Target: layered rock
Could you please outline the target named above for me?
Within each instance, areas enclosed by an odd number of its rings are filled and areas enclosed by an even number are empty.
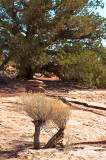
[[[45,89],[43,87],[44,85],[43,81],[35,80],[29,80],[28,83],[25,88],[28,93],[28,91],[35,92],[41,92],[41,93],[45,92]]]

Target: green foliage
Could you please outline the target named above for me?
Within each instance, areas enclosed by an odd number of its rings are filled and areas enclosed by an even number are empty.
[[[84,82],[88,87],[97,86],[99,83],[99,76],[100,76],[102,71],[101,71],[98,60],[96,54],[90,51],[86,51],[81,54],[80,55],[78,58],[76,69],[79,79],[79,81]]]
[[[102,69],[102,73],[99,78],[99,81],[98,88],[105,88],[106,90],[106,69]]]
[[[100,68],[98,59],[97,55],[93,52],[89,50],[84,50],[86,51],[81,51],[81,53],[79,54],[67,53],[63,51],[61,55],[59,56],[54,58],[55,63],[57,63],[60,67],[60,71],[61,75],[60,78],[66,81],[76,81],[82,83],[88,87],[97,86],[101,85],[100,84],[100,76],[101,78],[103,74],[104,76],[103,70],[104,69]]]
[[[102,44],[98,46],[95,46],[92,50],[98,55],[100,63],[105,69],[106,67],[106,46],[105,48]]]
[[[105,18],[104,18],[93,12],[91,12],[92,8],[95,9],[99,7],[103,8],[103,4],[102,1],[94,0],[93,1],[89,0],[88,1],[82,0],[74,0],[76,1],[70,0],[63,1],[55,0],[45,0],[41,1],[41,0],[11,0],[13,1],[7,0],[2,0],[0,8],[0,28],[1,26],[0,33],[0,59],[3,55],[4,60],[0,67],[1,70],[5,64],[11,59],[15,61],[19,70],[19,75],[28,78],[32,78],[35,72],[42,72],[42,66],[52,61],[52,57],[56,56],[55,52],[58,46],[63,46],[67,44],[73,47],[73,51],[68,53],[77,53],[79,49],[75,42],[81,42],[85,48],[89,48],[94,46],[95,42],[101,41],[102,38],[105,38]],[[49,51],[49,49],[53,51],[52,54]],[[43,59],[41,58],[43,54]]]

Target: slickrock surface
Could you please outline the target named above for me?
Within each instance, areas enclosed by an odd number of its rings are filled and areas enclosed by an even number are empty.
[[[51,149],[47,149],[33,150],[33,139],[34,127],[31,119],[27,116],[25,112],[20,109],[16,104],[18,97],[1,97],[0,100],[0,160],[5,160],[9,159],[13,160],[17,159],[23,160],[27,159],[28,160],[106,160],[106,110],[102,110],[101,108],[95,108],[89,107],[95,103],[95,106],[100,106],[98,107],[106,108],[106,90],[96,91],[81,91],[75,90],[67,93],[62,94],[56,92],[48,93],[54,96],[58,96],[63,98],[63,99],[67,100],[70,105],[72,112],[70,119],[67,124],[65,132],[64,143],[64,148]],[[50,129],[50,127],[45,126],[41,131],[40,141],[42,147],[50,138],[54,133],[55,135],[56,130],[53,125]],[[73,99],[78,101],[86,103],[90,102],[89,106],[85,106],[82,104],[76,104],[69,101]]]

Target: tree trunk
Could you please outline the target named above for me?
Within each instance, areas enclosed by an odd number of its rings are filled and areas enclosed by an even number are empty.
[[[26,69],[26,77],[24,78],[31,79],[32,79],[34,74],[34,73],[30,66],[27,68]]]
[[[56,141],[58,141],[58,138],[63,139],[64,131],[64,129],[59,129],[57,133],[51,138],[45,146],[44,148],[49,148],[56,147]]]
[[[34,124],[35,126],[34,140],[34,149],[39,149],[40,147],[40,143],[39,139],[40,133],[40,129],[41,125],[38,125]]]
[[[21,66],[19,69],[19,74],[18,72],[17,78],[24,78],[29,79],[33,79],[34,72],[33,69],[32,70],[30,66],[25,67],[27,66]]]

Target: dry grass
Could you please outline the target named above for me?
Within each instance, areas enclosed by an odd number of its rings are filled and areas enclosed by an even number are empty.
[[[65,128],[67,122],[70,116],[70,110],[69,106],[68,106],[61,101],[57,99],[55,100],[54,101],[53,114],[52,119],[53,121],[58,127],[63,129],[64,128]]]
[[[26,112],[28,115],[29,116],[35,121],[39,121],[48,122],[46,121],[50,120],[56,124],[59,128],[65,128],[67,120],[69,119],[70,113],[70,108],[62,102],[60,100],[51,98],[46,96],[45,94],[39,93],[24,93],[20,98],[20,102],[23,106],[23,108]]]
[[[26,112],[28,115],[29,116],[35,121],[43,120],[41,121],[45,122],[49,120],[50,120],[52,111],[52,107],[50,106],[54,105],[51,103],[54,103],[50,100],[52,99],[47,97],[43,94],[37,93],[36,94],[30,93],[24,93],[20,98],[20,102],[23,106],[23,108]]]

